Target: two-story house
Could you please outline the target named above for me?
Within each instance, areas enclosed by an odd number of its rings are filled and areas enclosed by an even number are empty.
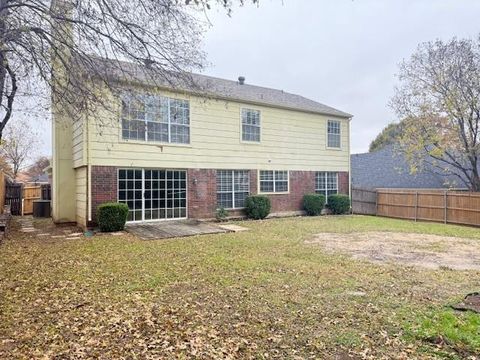
[[[303,194],[318,192],[327,195],[335,193],[349,194],[350,152],[349,136],[351,115],[306,98],[279,90],[250,85],[241,76],[237,82],[200,75],[193,75],[193,80],[204,90],[204,94],[180,82],[174,87],[154,81],[142,67],[124,63],[125,72],[113,72],[111,78],[123,89],[116,93],[105,91],[105,100],[116,106],[117,111],[100,111],[95,115],[74,123],[59,118],[53,111],[53,217],[56,222],[75,222],[84,227],[95,222],[97,206],[105,202],[124,202],[130,209],[128,220],[133,222],[190,218],[214,218],[216,209],[223,207],[236,215],[242,210],[246,196],[252,194],[266,194],[271,200],[273,213],[296,213],[302,210]]]

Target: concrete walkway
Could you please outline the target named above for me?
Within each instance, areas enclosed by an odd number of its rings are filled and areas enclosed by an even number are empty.
[[[126,231],[144,240],[165,239],[170,238],[192,236],[206,234],[223,233],[230,232],[230,231],[214,224],[202,222],[194,220],[172,220],[168,221],[164,221],[136,224],[127,224]]]

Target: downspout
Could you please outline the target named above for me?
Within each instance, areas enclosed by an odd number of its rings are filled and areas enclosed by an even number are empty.
[[[88,228],[88,223],[92,221],[92,212],[91,205],[92,207],[91,194],[91,170],[90,151],[89,142],[90,144],[89,123],[89,118],[87,115],[86,128],[86,141],[87,173],[87,205],[88,217],[87,226]]]
[[[348,144],[348,162],[349,182],[349,194],[350,200],[351,202],[352,196],[352,186],[351,163],[351,122],[352,118],[349,118],[348,125],[348,135],[349,139]]]

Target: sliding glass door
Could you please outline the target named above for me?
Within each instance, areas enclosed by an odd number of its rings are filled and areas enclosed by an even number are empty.
[[[118,173],[118,198],[119,202],[126,203],[129,207],[128,221],[141,221],[171,219],[179,219],[187,217],[187,196],[186,171],[182,170],[140,169],[120,169]]]

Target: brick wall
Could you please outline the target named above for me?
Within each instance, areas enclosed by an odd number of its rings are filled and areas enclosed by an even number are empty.
[[[309,171],[290,171],[289,174],[289,184],[290,190],[288,194],[276,194],[266,195],[270,198],[272,206],[271,212],[296,211],[303,209],[303,196],[306,194],[315,192],[315,172]],[[256,174],[258,172],[252,171]]]
[[[338,175],[338,189],[340,194],[344,194],[348,195],[349,193],[349,173],[347,172],[339,172]]]
[[[117,202],[117,168],[110,166],[92,166],[91,171],[91,180],[92,202],[92,222],[95,223],[96,221],[96,210],[99,205],[106,202]]]
[[[216,170],[208,169],[187,169],[187,176],[188,200],[187,198],[188,214],[188,218],[211,218],[215,217],[216,207],[217,203],[216,196]],[[266,195],[271,199],[272,207],[272,212],[285,212],[302,210],[303,195],[309,193],[315,192],[315,172],[311,171],[290,171],[290,192],[287,194],[274,194]],[[92,166],[92,218],[94,223],[96,218],[96,210],[97,206],[105,202],[113,202],[117,201],[117,168],[109,166]],[[349,179],[348,172],[340,172],[338,176],[339,185],[339,192],[345,194],[349,194]],[[250,170],[250,194],[258,194],[257,170]],[[238,215],[242,215],[237,211],[232,214]]]
[[[188,215],[189,218],[211,218],[215,216],[216,206],[216,170],[206,169],[187,169],[187,179],[188,199],[187,197]]]

